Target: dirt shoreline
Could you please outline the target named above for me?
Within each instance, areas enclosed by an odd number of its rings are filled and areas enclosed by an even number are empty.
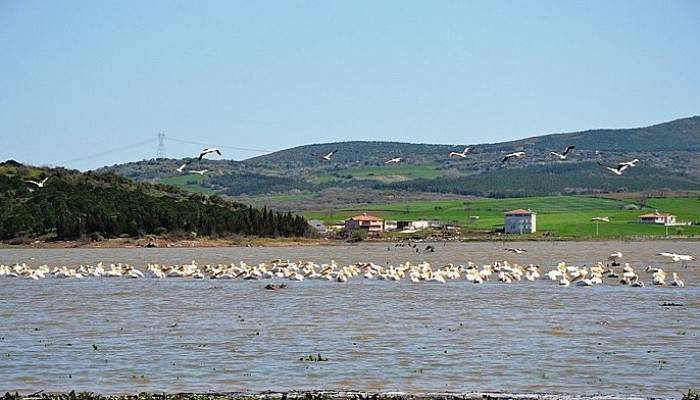
[[[124,239],[120,238],[97,241],[35,241],[30,243],[12,244],[0,241],[0,249],[42,249],[97,248],[208,248],[231,247],[285,247],[308,246],[343,246],[354,244],[344,240],[320,238],[311,239],[303,238],[252,238],[240,240],[220,239],[177,240],[155,239]],[[534,237],[519,237],[497,238],[470,237],[455,239],[425,238],[417,241],[428,243],[436,243],[451,242],[455,243],[520,242],[605,242],[614,241],[637,242],[672,241],[700,241],[700,237],[670,236],[668,237],[620,237],[602,238]],[[400,241],[395,238],[386,238],[382,239],[366,239],[362,243],[396,243]]]
[[[458,393],[451,392],[439,393],[377,392],[359,392],[349,391],[345,392],[327,391],[294,391],[290,392],[246,392],[224,393],[147,393],[112,395],[102,395],[90,392],[50,393],[41,392],[27,395],[23,395],[7,393],[0,400],[433,400],[577,400],[625,400],[660,399],[650,397],[596,394],[589,395],[582,394],[534,393],[496,393],[480,392]]]

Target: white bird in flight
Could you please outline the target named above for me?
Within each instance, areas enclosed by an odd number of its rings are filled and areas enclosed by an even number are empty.
[[[694,260],[694,257],[690,255],[686,255],[674,253],[662,252],[657,254],[658,255],[670,258],[672,262],[685,261],[690,261]]]
[[[527,250],[520,248],[507,248],[504,250],[509,251],[518,254],[522,254],[527,252]]]
[[[468,152],[474,149],[471,147],[467,147],[461,152],[455,152],[453,151],[449,153],[449,158],[456,157],[466,158]]]
[[[190,163],[186,162],[176,169],[178,173],[182,173],[187,165]]]
[[[527,154],[523,151],[517,151],[519,152],[515,152],[504,155],[506,156],[502,159],[502,163],[503,163],[513,158],[519,158],[527,156],[525,155]]]
[[[335,149],[333,150],[327,154],[323,156],[319,156],[319,158],[326,161],[330,161],[332,156],[339,150]]]
[[[552,151],[551,150],[549,154],[553,156],[557,157],[561,160],[565,160],[567,159],[567,155],[576,147],[572,145],[570,146],[569,146],[561,153]]]
[[[202,175],[202,176],[208,172],[208,169],[203,169],[205,170],[191,170],[189,171],[190,173]]]
[[[42,181],[39,182],[31,180],[28,180],[25,182],[30,183],[35,185],[39,188],[43,188],[49,177],[47,177],[42,180]]]
[[[620,164],[615,168],[607,166],[599,162],[598,161],[598,165],[599,165],[614,174],[614,175],[621,176],[625,170],[630,166],[626,164]]]
[[[595,217],[591,218],[591,221],[600,222],[610,222],[610,221],[609,217],[605,216],[606,217]]]
[[[623,257],[623,254],[620,252],[618,251],[609,255],[608,260],[614,260],[612,261],[619,259]]]
[[[629,167],[635,167],[637,163],[639,163],[640,160],[636,158],[632,160],[627,162],[623,162],[618,164],[618,169],[622,168],[625,169]]]
[[[202,151],[199,155],[198,159],[201,160],[202,160],[204,156],[208,154],[215,153],[219,155],[221,155],[221,151],[217,148],[206,148],[202,150]]]
[[[402,160],[402,158],[400,157],[396,157],[386,161],[385,162],[384,164],[388,164],[395,163],[397,164],[401,162]]]

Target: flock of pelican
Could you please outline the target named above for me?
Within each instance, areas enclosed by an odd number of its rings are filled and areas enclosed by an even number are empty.
[[[650,278],[650,284],[658,286],[667,285],[683,287],[684,283],[675,271],[670,277],[660,268],[645,267],[643,278],[627,262],[619,272],[601,262],[592,267],[567,265],[564,261],[545,273],[540,266],[512,264],[506,261],[483,265],[469,262],[465,265],[448,264],[436,268],[427,262],[383,266],[370,262],[363,262],[347,265],[340,265],[335,262],[320,264],[308,261],[295,262],[279,260],[253,265],[242,262],[237,264],[199,265],[194,261],[188,264],[174,265],[147,264],[144,272],[128,264],[111,264],[81,265],[75,268],[42,265],[34,268],[25,264],[0,265],[0,277],[26,278],[36,280],[47,278],[143,278],[237,279],[244,280],[279,279],[298,281],[317,279],[339,282],[347,282],[354,278],[398,281],[407,279],[413,282],[429,281],[444,283],[449,280],[465,280],[478,284],[490,281],[509,283],[544,279],[558,282],[562,286],[590,286],[616,282],[634,287],[644,287],[644,277]]]

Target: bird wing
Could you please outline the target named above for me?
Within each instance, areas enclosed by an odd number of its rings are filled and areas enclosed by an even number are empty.
[[[571,145],[572,146],[568,146],[562,154],[563,155],[567,155],[571,150],[575,149],[575,146]]]
[[[40,186],[40,183],[32,180],[28,180],[25,182],[29,183],[39,186]]]
[[[551,151],[550,151],[549,154],[555,156],[560,157],[563,155],[557,152]]]
[[[502,160],[502,162],[505,162],[509,160],[512,156],[513,155],[506,155]]]
[[[214,149],[214,150],[218,155],[222,155],[221,151],[218,149]]]
[[[49,177],[45,177],[47,178],[44,178],[41,182],[42,185],[46,183],[48,181]]]

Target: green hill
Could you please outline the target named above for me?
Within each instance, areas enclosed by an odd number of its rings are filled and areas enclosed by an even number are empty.
[[[186,192],[173,186],[138,183],[112,173],[84,173],[60,168],[54,169],[28,167],[12,161],[0,164],[0,239],[5,240],[16,238],[73,239],[84,237],[114,237],[122,235],[137,236],[146,234],[191,233],[207,237],[237,234],[273,237],[278,236],[302,236],[308,233],[308,225],[302,217],[257,209],[238,203],[227,201],[219,197]],[[28,179],[40,180],[49,177],[43,189],[28,182]]]
[[[107,170],[141,181],[174,183],[193,191],[238,196],[282,195],[302,193],[319,193],[330,188],[348,191],[365,190],[399,190],[405,193],[429,192],[501,197],[583,193],[618,192],[646,190],[700,190],[700,117],[696,116],[647,127],[628,129],[602,129],[539,136],[508,142],[476,145],[467,158],[447,158],[450,151],[461,151],[465,144],[445,145],[368,141],[358,141],[305,145],[237,162],[226,160],[204,160],[197,163],[197,168],[207,168],[210,172],[205,178],[179,177],[175,170],[183,160],[153,160],[108,167]],[[621,177],[611,175],[596,163],[613,165],[636,157],[642,161],[638,167],[630,169]],[[549,157],[549,151],[560,151],[570,144],[577,147],[565,162]],[[501,163],[504,153],[523,149],[529,156],[505,164]],[[338,149],[331,162],[321,161],[317,156]],[[400,165],[385,165],[383,161],[396,156],[405,158]]]

